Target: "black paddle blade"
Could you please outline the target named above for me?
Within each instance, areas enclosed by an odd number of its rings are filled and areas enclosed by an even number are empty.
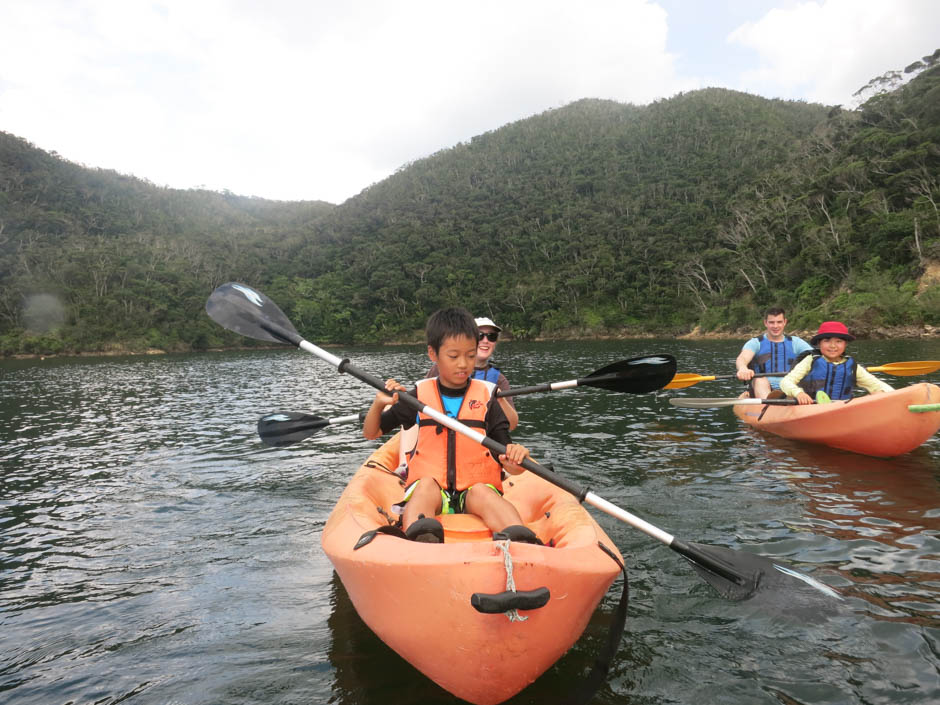
[[[210,296],[206,304],[206,312],[215,321],[226,329],[250,338],[270,342],[298,345],[303,340],[289,320],[276,304],[263,294],[244,284],[229,282],[218,287]]]
[[[689,554],[683,551],[682,554],[701,577],[713,587],[723,597],[733,600],[743,600],[753,595],[757,590],[763,576],[773,569],[773,565],[769,560],[757,555],[741,553],[728,548],[711,546],[688,542]],[[703,562],[696,561],[696,554],[705,557],[712,567],[706,567]]]
[[[330,420],[297,412],[279,412],[264,416],[258,421],[257,428],[262,442],[269,446],[276,447],[291,445],[307,438],[329,424]]]
[[[801,582],[827,596],[839,600],[843,599],[835,590],[805,574],[758,555],[717,546],[688,543],[689,552],[681,552],[698,574],[723,597],[738,601],[750,598],[759,592],[784,590],[792,595]],[[712,567],[707,567],[695,559],[697,553],[704,561],[709,562]]]
[[[578,380],[579,385],[591,386],[611,391],[626,392],[636,394],[648,393],[660,389],[670,382],[677,372],[677,362],[673,356],[665,354],[658,354],[619,361],[596,371],[587,377]]]

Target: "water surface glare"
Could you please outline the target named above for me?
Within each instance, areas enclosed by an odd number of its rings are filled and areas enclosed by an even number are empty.
[[[294,447],[268,449],[256,438],[256,420],[273,411],[303,411],[330,418],[366,409],[374,391],[302,351],[284,350],[156,357],[0,361],[0,700],[19,704],[296,703],[376,704],[458,702],[407,665],[363,625],[320,547],[321,530],[346,481],[377,444],[360,438],[358,425],[329,426]],[[845,597],[835,602],[806,586],[764,592],[744,603],[722,600],[677,554],[636,530],[594,511],[627,560],[631,590],[627,629],[608,681],[594,703],[894,704],[940,702],[940,435],[906,457],[881,460],[778,439],[741,426],[730,409],[680,409],[668,405],[669,396],[729,397],[740,391],[737,382],[715,381],[672,392],[636,396],[583,388],[516,398],[522,423],[514,436],[538,458],[601,496],[680,538],[766,556],[812,576]],[[681,373],[728,374],[741,342],[640,341],[500,344],[499,363],[515,387],[577,378],[623,358],[660,352],[676,355]],[[564,703],[593,663],[620,593],[618,579],[575,648],[510,703]],[[428,368],[420,347],[332,349],[375,377],[414,381]],[[940,358],[939,341],[853,342],[862,364]],[[932,378],[881,377],[896,387]]]

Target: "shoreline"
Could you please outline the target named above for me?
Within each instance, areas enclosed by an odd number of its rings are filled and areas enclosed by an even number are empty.
[[[507,334],[503,341],[520,340],[534,342],[560,342],[577,341],[671,339],[687,341],[734,340],[745,341],[761,332],[752,330],[725,331],[701,331],[699,326],[684,334],[627,334],[583,335],[563,334],[522,339]],[[155,348],[140,350],[118,349],[114,347],[107,350],[43,354],[37,353],[2,356],[0,360],[10,360],[68,358],[136,356],[227,352],[234,351],[291,349],[285,345],[243,346],[197,350],[166,350]],[[924,326],[902,326],[894,328],[877,328],[860,332],[856,340],[921,340],[933,338],[940,340],[940,327]],[[397,346],[422,345],[423,340],[409,341],[389,341],[378,343],[364,343],[322,344],[323,348],[357,345]],[[815,334],[815,330],[790,330],[787,334],[796,335],[807,341]]]

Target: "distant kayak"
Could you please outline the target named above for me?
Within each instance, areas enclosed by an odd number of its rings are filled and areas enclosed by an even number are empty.
[[[736,415],[751,426],[787,438],[822,444],[840,449],[878,457],[890,457],[906,453],[920,446],[940,429],[940,387],[927,383],[920,383],[886,393],[879,393],[831,403],[806,405],[737,405],[733,407]]]
[[[600,543],[622,562],[615,545],[574,496],[527,472],[504,481],[505,497],[516,506],[525,522],[546,545],[494,542],[491,533],[477,517],[470,515],[439,516],[445,528],[445,544],[419,543],[373,530],[387,526],[393,504],[403,497],[399,477],[387,469],[398,467],[398,435],[373,453],[352,478],[337,503],[323,531],[322,543],[360,617],[383,641],[425,675],[452,694],[477,705],[494,705],[510,698],[545,672],[577,641],[601,599],[621,570],[616,560],[599,547]],[[521,621],[512,621],[505,611],[515,605]],[[510,569],[515,592],[507,586]]]

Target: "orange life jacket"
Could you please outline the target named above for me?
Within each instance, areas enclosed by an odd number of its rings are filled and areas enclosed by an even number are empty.
[[[414,453],[408,462],[408,483],[425,476],[433,478],[442,488],[452,490],[463,490],[477,483],[491,484],[502,491],[501,478],[502,468],[487,449],[478,443],[442,425],[424,414],[419,414],[418,438]],[[495,384],[472,378],[458,410],[457,420],[469,427],[485,433],[485,416],[494,397]],[[417,382],[417,397],[424,405],[445,414],[436,377]]]

